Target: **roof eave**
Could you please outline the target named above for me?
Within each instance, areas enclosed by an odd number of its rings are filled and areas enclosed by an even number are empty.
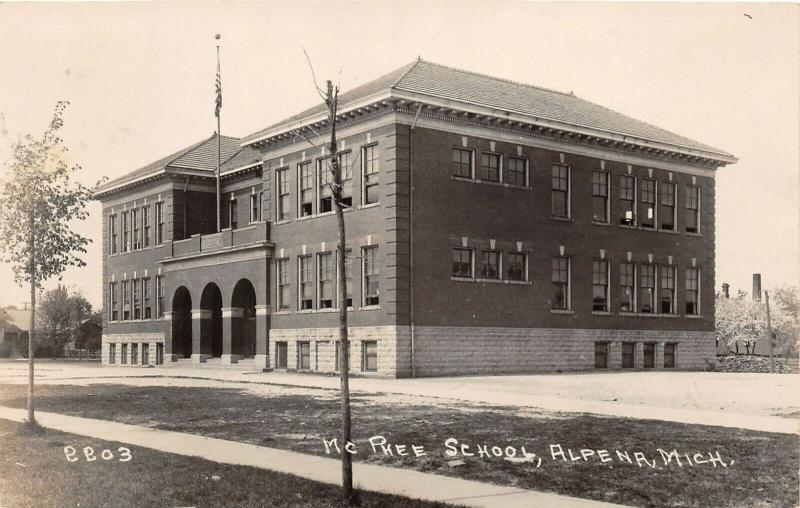
[[[244,138],[240,144],[243,147],[257,143],[286,132],[304,127],[304,126],[326,120],[328,116],[327,110],[323,112],[305,117],[292,122],[281,124],[262,133]],[[391,98],[392,94],[391,89],[387,89],[380,92],[364,97],[340,107],[338,111],[341,114],[361,108],[370,104]]]
[[[501,115],[505,116],[510,120],[530,123],[597,137],[601,137],[615,141],[637,144],[651,148],[681,153],[692,156],[715,160],[727,164],[731,164],[739,161],[736,157],[724,151],[712,151],[649,139],[644,137],[561,121],[514,111],[489,107],[478,103],[448,98],[431,94],[424,94],[399,88],[394,90],[392,97],[405,100],[429,103],[434,105],[467,111],[471,113],[496,116]]]

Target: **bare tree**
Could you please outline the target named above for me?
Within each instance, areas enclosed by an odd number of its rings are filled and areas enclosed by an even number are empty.
[[[330,130],[330,137],[328,143],[329,162],[326,169],[330,172],[332,178],[329,184],[337,220],[339,239],[337,251],[337,265],[339,320],[339,336],[340,352],[339,356],[340,384],[342,463],[342,490],[344,504],[348,507],[352,503],[353,493],[352,457],[344,448],[351,440],[351,415],[349,385],[349,351],[347,300],[346,253],[346,233],[343,210],[351,206],[343,200],[343,178],[342,169],[338,155],[338,144],[336,132],[339,86],[335,86],[329,79],[325,91],[319,88],[311,61],[304,48],[304,53],[307,59],[316,91],[324,101],[328,111],[328,123]],[[300,137],[313,146],[317,145],[303,133],[303,126],[294,130],[295,137]],[[321,137],[310,125],[307,130],[314,136]]]

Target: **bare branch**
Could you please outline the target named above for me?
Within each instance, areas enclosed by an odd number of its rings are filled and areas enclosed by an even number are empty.
[[[303,51],[308,63],[311,73],[314,86],[320,97],[324,100],[326,99],[325,95],[322,89],[318,86],[313,67],[309,56],[307,52],[303,46]]]

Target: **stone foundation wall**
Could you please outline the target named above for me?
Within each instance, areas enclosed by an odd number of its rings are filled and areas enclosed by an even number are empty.
[[[350,373],[391,377],[404,377],[409,375],[406,370],[398,369],[398,337],[409,336],[408,327],[383,326],[349,328],[350,354]],[[277,342],[287,342],[287,370],[298,370],[299,365],[298,352],[298,342],[309,342],[310,356],[309,368],[304,370],[320,372],[335,372],[336,350],[339,334],[338,328],[307,328],[303,329],[270,329],[269,348],[269,367],[275,369],[277,360]],[[367,372],[362,369],[362,355],[364,341],[377,341],[377,372]],[[409,365],[411,361],[405,360]]]
[[[129,334],[104,334],[102,338],[102,361],[103,365],[134,367],[140,367],[155,366],[157,359],[157,350],[158,344],[164,345],[164,333],[131,333]],[[127,344],[127,364],[121,364],[122,346],[123,344]],[[135,365],[131,361],[131,357],[132,351],[131,344],[137,344],[137,361]],[[143,364],[142,357],[142,344],[148,344],[148,355],[147,362]],[[112,343],[116,349],[114,364],[110,363],[110,352]],[[165,358],[165,363],[170,360]]]
[[[634,342],[634,364],[637,369],[644,368],[644,343],[654,343],[654,369],[664,369],[664,343],[676,343],[676,369],[689,370],[703,370],[708,362],[716,362],[714,332],[645,330],[604,330],[445,327],[415,327],[415,368],[417,376],[431,376],[473,374],[490,374],[590,370],[595,370],[595,342],[608,342],[608,369],[620,369],[622,365],[622,342]]]

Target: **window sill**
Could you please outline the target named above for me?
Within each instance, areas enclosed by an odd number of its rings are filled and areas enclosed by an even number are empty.
[[[311,314],[316,312],[316,309],[304,309],[296,311],[297,314]]]
[[[504,280],[503,282],[507,284],[516,285],[532,285],[532,282],[527,280]]]
[[[484,283],[488,283],[501,284],[505,282],[501,279],[489,279],[478,278],[474,279],[475,282]]]
[[[284,219],[274,223],[273,225],[280,225],[287,224],[291,222],[291,219]]]
[[[592,222],[592,224],[597,226],[610,227],[612,224],[610,222],[606,221],[601,221],[593,219]]]
[[[376,203],[363,204],[358,207],[360,209],[368,209],[375,208],[380,206],[380,202],[374,202]]]
[[[338,308],[334,308],[333,307],[329,308],[322,308],[316,309],[316,313],[333,313],[338,312]]]
[[[574,311],[567,309],[550,309],[550,313],[552,314],[561,315],[574,315]]]
[[[679,232],[677,230],[673,229],[666,229],[660,228],[662,229],[658,229],[658,231],[663,233],[670,234],[679,234]]]
[[[686,236],[697,237],[701,237],[704,235],[701,233],[685,232]]]
[[[701,319],[704,317],[701,315],[684,315],[685,318],[692,319]]]
[[[599,316],[612,316],[612,313],[609,311],[592,311],[592,315]]]
[[[655,313],[633,312],[619,312],[619,316],[637,317],[650,318],[676,318],[681,316],[675,314],[665,314]]]
[[[280,311],[276,311],[272,314],[275,315],[291,315],[293,312],[290,310],[282,310]]]
[[[459,277],[451,276],[450,280],[452,281],[465,282],[475,282],[476,280],[475,278]]]
[[[635,225],[631,225],[621,224],[618,226],[623,229],[635,230],[639,228]]]
[[[367,306],[363,306],[358,309],[360,311],[368,311],[379,310],[381,309],[380,305],[371,305]]]
[[[463,177],[451,175],[451,180],[455,181],[466,182],[477,184],[487,185],[497,187],[521,190],[526,190],[530,191],[531,187],[528,185],[520,186],[522,185],[511,184],[503,182],[484,180],[473,178]]]
[[[556,221],[563,222],[569,222],[574,223],[574,221],[571,217],[551,216],[551,219]]]

